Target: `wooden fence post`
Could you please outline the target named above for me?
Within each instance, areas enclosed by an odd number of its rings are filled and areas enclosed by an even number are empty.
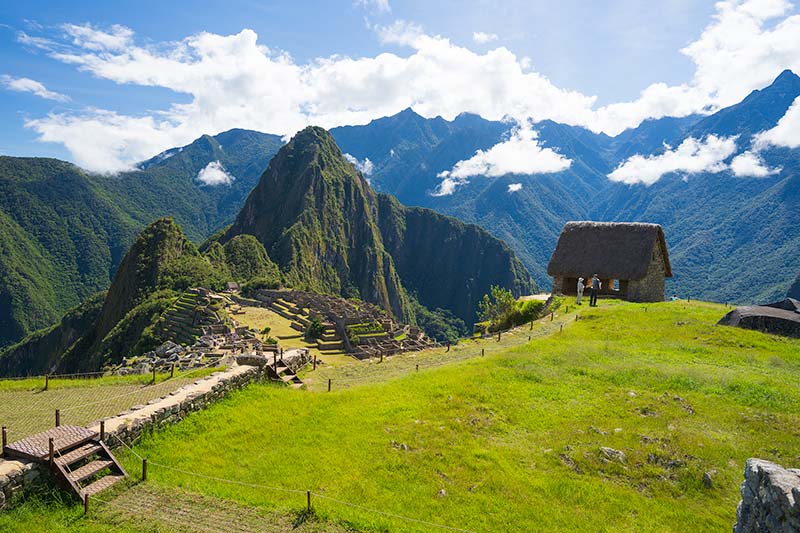
[[[49,388],[49,374],[46,374],[45,377],[45,385],[44,389],[46,392]]]
[[[555,320],[554,319],[554,312],[551,312],[551,321]]]
[[[497,340],[499,343],[501,339],[501,331],[498,331],[498,335]]]
[[[147,480],[147,459],[143,457],[142,464],[142,480],[143,482]]]
[[[530,329],[532,332],[533,328],[534,322],[535,321],[531,320],[530,325]]]
[[[2,426],[2,447],[0,450],[0,456],[1,454],[4,458],[5,456],[5,448],[7,445],[7,428],[6,426]]]
[[[328,382],[328,392],[332,391],[331,390],[331,380],[329,377]]]
[[[416,370],[418,373],[419,369],[419,364],[416,364]]]
[[[170,377],[171,379],[174,378],[175,368],[175,363],[173,363],[171,368]]]
[[[55,411],[55,427],[60,427],[61,424],[60,411],[61,410],[57,409]]]
[[[317,360],[316,353],[313,357],[313,370],[316,370],[317,362]]]
[[[563,333],[563,324],[561,324],[560,327],[560,333]]]
[[[307,510],[310,514],[311,510],[311,491],[309,490],[307,490]]]
[[[48,439],[49,449],[49,461],[50,465],[52,465],[54,461],[54,441],[52,437]]]
[[[89,497],[90,497],[88,493],[85,493],[83,498],[84,510],[84,515],[88,515],[89,509]]]
[[[485,354],[485,350],[483,347],[481,351],[481,356],[484,356]]]
[[[103,441],[105,440],[105,421],[103,420],[101,420],[100,425],[100,440]]]

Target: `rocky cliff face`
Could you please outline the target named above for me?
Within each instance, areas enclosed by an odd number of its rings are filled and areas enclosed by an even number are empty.
[[[296,135],[274,158],[232,226],[222,238],[223,242],[241,234],[251,234],[263,243],[270,257],[278,263],[288,284],[295,287],[360,298],[380,306],[404,321],[414,321],[406,289],[413,291],[424,306],[447,308],[466,321],[473,321],[478,299],[488,292],[492,284],[505,286],[517,294],[530,292],[533,288],[529,275],[507,246],[476,226],[464,224],[426,209],[404,207],[391,197],[375,193],[361,174],[343,156],[331,135],[321,128],[309,127]]]
[[[222,241],[227,241],[240,234],[252,234],[264,245],[270,257],[278,263],[290,286],[360,298],[374,303],[403,319],[410,318],[409,304],[392,259],[383,247],[376,217],[376,196],[364,178],[342,155],[329,133],[321,128],[309,127],[297,134],[273,159]]]
[[[752,458],[747,460],[744,473],[745,479],[741,487],[742,499],[736,511],[737,521],[734,529],[735,533],[788,532],[800,531],[800,469],[787,469],[767,461]]]

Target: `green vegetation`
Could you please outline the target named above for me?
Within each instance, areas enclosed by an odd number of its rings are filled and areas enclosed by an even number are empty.
[[[324,326],[318,317],[311,317],[310,322],[305,331],[305,336],[306,340],[311,341],[319,339],[323,335],[325,328]]]
[[[430,310],[421,305],[416,299],[412,299],[412,304],[414,307],[416,317],[417,325],[423,329],[427,335],[439,342],[455,344],[459,339],[467,336],[470,332],[463,320],[457,317],[451,312],[445,309],[437,308]]]
[[[725,307],[701,303],[625,304],[603,301],[599,308],[581,310],[578,322],[569,314],[535,323],[536,330],[555,332],[527,343],[528,328],[504,336],[502,341],[469,342],[452,350],[392,358],[382,364],[340,366],[305,374],[311,393],[267,385],[256,385],[141,442],[135,450],[153,463],[181,470],[151,467],[148,485],[178,494],[186,491],[271,512],[297,512],[305,506],[305,495],[257,488],[260,486],[305,490],[380,511],[477,531],[536,531],[604,529],[650,531],[681,530],[688,524],[699,530],[725,530],[734,522],[744,461],[753,455],[790,466],[800,454],[800,390],[800,341],[714,325]],[[426,531],[430,528],[313,497],[315,516],[322,521],[352,524],[356,529]],[[604,455],[601,446],[624,452],[624,463]],[[253,488],[199,477],[195,473],[257,485]],[[208,454],[208,442],[236,443]],[[712,472],[713,487],[703,487],[703,472]],[[137,471],[138,458],[124,457],[130,471]],[[450,357],[462,359],[443,366],[436,361]],[[333,391],[326,393],[327,377],[332,379]],[[273,405],[281,405],[280,417],[274,415]]]
[[[490,293],[485,295],[479,304],[479,317],[485,327],[491,332],[503,331],[529,322],[539,318],[545,307],[545,302],[538,300],[516,300],[508,289],[492,285]]]

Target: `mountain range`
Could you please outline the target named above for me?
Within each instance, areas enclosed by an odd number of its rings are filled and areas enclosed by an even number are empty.
[[[0,346],[11,343],[31,332],[59,321],[66,311],[106,289],[138,232],[157,217],[172,216],[196,245],[215,233],[221,243],[232,234],[227,225],[261,234],[264,248],[294,282],[347,294],[354,291],[383,298],[396,313],[407,314],[413,307],[396,287],[403,286],[406,294],[424,301],[439,284],[425,269],[438,255],[430,248],[422,265],[414,261],[426,231],[436,232],[436,239],[464,239],[478,228],[431,222],[438,218],[397,204],[427,208],[479,226],[508,243],[541,288],[550,287],[545,267],[563,224],[568,220],[645,221],[664,226],[675,274],[667,290],[682,296],[745,303],[773,300],[784,295],[800,271],[800,229],[795,221],[800,201],[799,150],[773,147],[760,153],[766,165],[782,171],[759,178],[739,178],[729,171],[666,174],[652,185],[617,183],[607,177],[631,155],[659,156],[689,139],[735,136],[736,149],[728,160],[750,148],[752,134],[774,127],[800,92],[800,77],[786,70],[768,87],[752,93],[740,103],[708,115],[649,120],[614,137],[550,121],[535,123],[539,144],[571,160],[570,166],[561,172],[474,177],[449,195],[432,195],[441,182],[439,174],[509,138],[513,125],[463,113],[453,120],[422,117],[410,109],[366,124],[331,129],[336,145],[362,169],[372,188],[350,181],[351,191],[326,185],[308,192],[337,202],[319,205],[314,216],[330,217],[345,199],[364,227],[314,227],[303,205],[284,205],[284,197],[257,190],[269,207],[257,213],[245,201],[283,142],[280,137],[241,129],[200,138],[185,147],[168,150],[117,176],[89,174],[69,163],[52,159],[0,157]],[[364,272],[384,268],[384,278],[373,288],[349,264],[352,246],[366,244],[392,263],[373,256]],[[323,265],[328,271],[317,277],[312,259],[304,249],[310,243],[330,243],[329,253],[348,249],[343,265]],[[442,258],[441,268],[449,268],[486,251],[465,245],[459,254]],[[456,310],[448,295],[458,293],[452,286],[423,305]],[[472,299],[456,312],[465,318]],[[284,184],[294,199],[301,200],[289,184]]]
[[[0,375],[62,371],[90,371],[128,355],[139,355],[165,341],[157,331],[161,316],[176,303],[187,289],[200,286],[220,290],[227,281],[236,281],[246,286],[285,286],[361,299],[377,304],[400,319],[434,329],[440,325],[466,335],[464,323],[473,320],[478,300],[496,284],[510,289],[517,297],[535,290],[528,273],[507,245],[479,228],[422,208],[405,208],[392,197],[375,193],[361,174],[344,157],[329,133],[322,128],[308,127],[281,148],[246,199],[233,224],[197,248],[172,218],[160,218],[145,228],[122,259],[107,293],[93,297],[66,314],[59,323],[30,335],[0,353]]]

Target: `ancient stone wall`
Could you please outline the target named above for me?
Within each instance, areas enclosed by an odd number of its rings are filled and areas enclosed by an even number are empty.
[[[248,366],[242,365],[218,372],[176,390],[161,398],[154,399],[146,405],[139,405],[115,416],[105,419],[106,436],[105,441],[109,448],[115,448],[121,446],[120,440],[129,445],[142,434],[180,421],[190,413],[204,409],[213,403],[225,397],[233,391],[241,389],[254,382],[266,379],[267,373],[267,366]],[[36,462],[0,459],[0,510],[6,509],[21,498],[24,493],[40,484],[45,479],[50,479],[47,466]],[[100,432],[100,420],[86,427],[96,432]]]
[[[663,254],[660,246],[656,243],[653,248],[653,255],[646,274],[644,278],[637,280],[631,280],[628,282],[627,295],[627,300],[635,302],[663,302],[665,298],[666,285],[665,280],[665,271]]]
[[[747,459],[744,474],[745,479],[741,487],[742,498],[736,512],[737,521],[734,529],[734,533],[789,532],[800,532],[800,469],[787,469],[763,459]]]

